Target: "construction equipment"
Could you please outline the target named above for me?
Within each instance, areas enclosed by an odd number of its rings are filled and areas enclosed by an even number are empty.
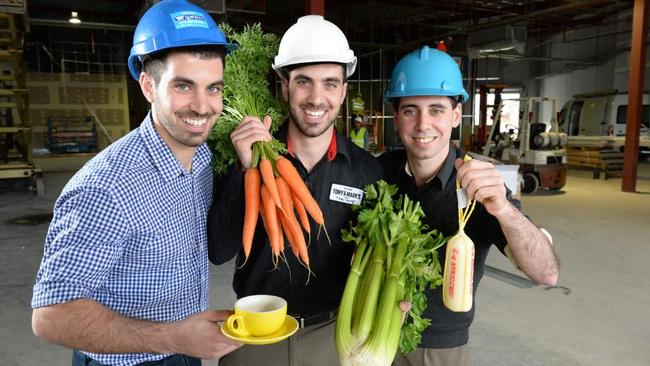
[[[495,158],[507,164],[518,164],[523,180],[521,189],[522,193],[533,193],[540,187],[553,190],[559,190],[565,185],[567,169],[566,151],[567,135],[558,131],[556,99],[546,97],[524,97],[513,101],[520,101],[519,127],[509,126],[508,131],[504,133],[498,132],[499,124],[493,124],[484,154]],[[551,116],[550,123],[534,122],[534,107],[541,105],[543,103],[551,103]]]
[[[88,116],[84,118],[67,117],[63,119],[51,117],[47,119],[47,147],[50,152],[55,154],[96,152],[98,149],[97,131],[95,122],[92,116]]]
[[[479,152],[491,143],[491,136],[494,130],[498,131],[499,129],[500,115],[502,107],[502,92],[508,86],[504,84],[487,84],[479,86],[479,125],[476,133],[473,137],[473,141],[471,150],[474,151]],[[490,106],[492,109],[492,117],[493,125],[488,137],[487,113]],[[494,104],[487,104],[488,99],[488,95],[491,91],[494,95]],[[484,155],[488,155],[487,154],[484,150]]]
[[[39,169],[35,168],[32,157],[32,129],[31,122],[28,117],[28,94],[26,88],[26,66],[23,53],[24,37],[24,27],[25,1],[13,1],[8,3],[3,1],[0,7],[0,187],[13,187],[16,183],[21,186],[25,184],[39,195],[44,193],[43,188],[42,175]]]

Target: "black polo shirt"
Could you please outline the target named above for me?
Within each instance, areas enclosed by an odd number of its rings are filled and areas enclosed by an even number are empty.
[[[404,150],[383,154],[379,159],[385,171],[389,183],[397,184],[400,192],[421,203],[425,216],[423,220],[430,228],[439,230],[446,236],[454,235],[458,230],[458,212],[457,208],[455,159],[466,154],[459,149],[450,147],[449,154],[435,177],[418,188],[413,178],[405,172],[406,154]],[[427,290],[428,306],[423,315],[433,322],[423,333],[421,347],[430,348],[446,348],[459,346],[467,343],[469,330],[474,314],[474,305],[469,312],[451,312],[442,303],[442,285],[432,290]],[[475,245],[474,280],[474,294],[483,275],[485,262],[491,245],[496,245],[503,253],[507,242],[496,218],[487,212],[481,204],[477,203],[465,229],[466,234],[471,238]],[[437,250],[441,265],[444,267],[446,245]],[[514,200],[508,190],[508,198],[516,207],[520,207],[519,201]]]
[[[364,186],[383,178],[383,171],[374,157],[355,145],[347,138],[336,132],[328,152],[309,173],[298,159],[290,154],[285,155],[295,166],[322,210],[331,245],[322,231],[317,239],[318,226],[311,220],[311,242],[308,249],[312,275],[308,281],[308,272],[293,255],[287,243],[284,253],[289,263],[280,262],[276,269],[272,262],[272,256],[266,233],[260,220],[257,225],[249,260],[243,267],[242,233],[244,210],[243,174],[234,166],[230,173],[215,182],[214,201],[208,215],[208,249],[210,260],[216,264],[225,263],[237,255],[236,268],[233,281],[233,288],[238,297],[256,294],[270,294],[284,297],[288,302],[288,312],[295,316],[307,316],[337,310],[347,280],[354,244],[341,241],[340,230],[348,227],[352,215],[351,204],[340,202],[342,186],[363,190]],[[285,123],[276,136],[282,142],[287,142],[287,124]]]

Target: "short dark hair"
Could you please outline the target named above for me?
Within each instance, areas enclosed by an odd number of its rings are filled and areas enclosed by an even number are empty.
[[[297,68],[307,66],[327,63],[331,62],[312,62],[310,63],[300,63],[286,66],[279,69],[278,72],[282,78],[288,81],[289,80],[290,72]],[[347,69],[347,65],[342,63],[332,62],[330,63],[339,64],[342,68],[342,74],[343,78],[342,80],[344,83],[347,82],[347,75],[346,71]]]
[[[459,103],[462,98],[462,96],[447,96],[450,100],[451,106],[454,110]],[[392,98],[392,104],[394,112],[396,113],[400,110],[399,109],[401,98],[402,97]]]
[[[164,50],[143,56],[142,65],[142,71],[149,74],[153,77],[155,85],[159,84],[161,75],[165,68],[168,55],[173,52],[180,52],[187,53],[204,60],[216,58],[220,58],[225,69],[225,56],[226,52],[224,47],[211,45],[202,45],[200,46],[191,46],[179,48],[173,48]]]

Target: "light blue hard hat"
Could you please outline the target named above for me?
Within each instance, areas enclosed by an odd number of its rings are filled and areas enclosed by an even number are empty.
[[[236,47],[228,41],[213,19],[205,10],[185,0],[162,0],[147,10],[140,20],[136,28],[133,39],[133,43],[128,60],[129,71],[134,79],[138,80],[142,69],[142,56],[163,50],[173,48],[191,46],[214,45],[223,46],[229,52]]]
[[[463,87],[462,76],[458,65],[454,59],[444,52],[425,46],[404,56],[397,64],[392,73],[390,85],[385,97],[387,101],[391,101],[395,98],[411,96],[449,96],[453,97],[460,96],[459,101],[463,104],[470,97]]]

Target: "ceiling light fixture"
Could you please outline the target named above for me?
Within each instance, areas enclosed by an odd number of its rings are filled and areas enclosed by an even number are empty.
[[[72,11],[71,14],[71,18],[70,16],[69,22],[73,24],[80,24],[81,22],[81,21],[78,16],[78,14],[76,11]]]

